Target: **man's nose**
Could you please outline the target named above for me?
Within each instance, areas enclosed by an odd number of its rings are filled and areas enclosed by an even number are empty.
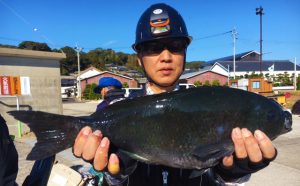
[[[160,54],[160,61],[163,62],[171,62],[172,60],[172,54],[168,49],[164,49]]]

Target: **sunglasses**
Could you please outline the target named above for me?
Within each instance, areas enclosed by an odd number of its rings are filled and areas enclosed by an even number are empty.
[[[156,55],[160,54],[163,50],[167,49],[169,51],[174,54],[183,52],[187,47],[187,41],[184,39],[169,39],[167,40],[161,40],[149,42],[144,43],[140,45],[140,49],[139,52],[141,52],[147,55]]]

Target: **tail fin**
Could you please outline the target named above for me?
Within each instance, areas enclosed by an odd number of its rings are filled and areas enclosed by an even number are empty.
[[[37,111],[10,111],[8,113],[18,120],[28,125],[30,129],[34,132],[37,138],[37,142],[27,157],[28,160],[39,160],[53,155],[72,146],[77,135],[80,130],[83,126],[85,122],[82,122],[80,118],[69,116],[60,115]]]

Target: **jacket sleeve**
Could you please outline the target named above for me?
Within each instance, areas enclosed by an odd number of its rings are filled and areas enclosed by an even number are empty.
[[[276,152],[275,156],[271,159],[264,159],[260,162],[256,163],[251,162],[248,158],[243,158],[241,159],[234,156],[234,162],[232,166],[230,167],[226,167],[221,164],[223,163],[220,163],[213,168],[214,173],[216,180],[220,180],[219,181],[224,183],[228,182],[228,183],[232,182],[237,183],[241,183],[245,182],[249,180],[251,174],[256,172],[268,166],[270,162],[274,160],[276,158],[277,154],[277,149]]]
[[[0,116],[0,166],[0,185],[11,186],[11,185],[15,185],[15,181],[17,176],[18,168],[18,155],[12,140],[11,139],[9,135],[8,129],[6,125],[5,120]]]
[[[107,171],[104,172],[104,176],[105,180],[108,184],[109,185],[122,185],[128,178],[135,170],[137,166],[137,161],[131,158],[126,154],[122,151],[117,151],[116,153],[120,160],[120,173],[117,175],[112,175]]]

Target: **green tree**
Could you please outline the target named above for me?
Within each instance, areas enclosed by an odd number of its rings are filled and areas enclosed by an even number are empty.
[[[18,46],[18,48],[23,49],[33,50],[42,51],[51,51],[51,49],[46,43],[42,43],[30,41],[25,41],[21,42]]]
[[[298,76],[297,78],[296,87],[297,85],[297,90],[300,90],[300,76]]]
[[[87,84],[85,90],[83,92],[83,98],[87,100],[96,100],[100,99],[101,95],[100,94],[96,94],[94,91],[94,89],[97,85],[94,83],[92,84]]]
[[[219,80],[213,80],[212,82],[212,86],[220,86],[220,84]]]
[[[195,81],[194,84],[197,88],[198,87],[202,86],[202,82],[198,81]]]
[[[206,80],[204,84],[206,86],[210,86],[210,81],[208,80]]]
[[[129,88],[129,86],[127,82],[124,82],[122,85],[123,88]]]
[[[202,61],[193,61],[191,62],[187,62],[186,64],[186,68],[189,69],[197,69],[197,70],[202,66],[204,66],[202,65],[206,63]]]
[[[12,45],[0,44],[0,47],[3,48],[19,48],[16,46]]]
[[[286,86],[291,85],[293,84],[291,78],[287,72],[284,72],[282,80],[282,85]]]
[[[73,72],[78,71],[77,62],[77,54],[75,50],[71,47],[69,47],[67,46],[60,49],[66,54],[66,58],[60,60],[60,66],[61,74],[64,75],[69,75],[69,73],[75,73]]]

